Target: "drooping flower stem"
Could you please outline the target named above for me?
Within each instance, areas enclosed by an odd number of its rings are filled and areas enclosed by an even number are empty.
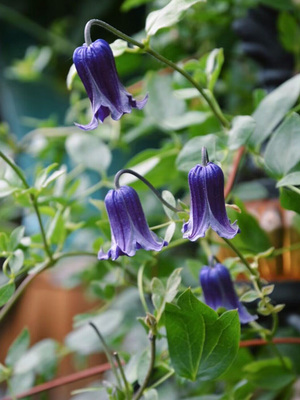
[[[145,45],[135,40],[131,37],[125,34],[104,21],[97,19],[91,19],[86,23],[84,31],[84,35],[85,43],[89,46],[92,42],[90,32],[92,25],[97,25],[111,32],[115,35],[128,42],[144,50],[145,46]]]
[[[250,263],[247,260],[243,255],[231,241],[225,238],[222,238],[233,251],[235,252],[242,262],[246,267],[252,276],[256,278],[256,281],[258,285],[259,289],[261,289],[261,284],[258,278],[259,278],[257,271],[251,267]]]
[[[222,113],[215,100],[208,95],[203,87],[196,82],[190,74],[180,67],[175,63],[158,53],[149,46],[149,37],[142,43],[137,41],[105,22],[98,19],[93,19],[88,21],[85,27],[84,33],[85,43],[89,46],[92,42],[90,32],[92,25],[97,25],[111,32],[115,35],[128,42],[140,48],[144,52],[148,53],[158,60],[167,65],[178,72],[186,78],[199,92],[203,98],[204,98],[214,114],[224,128],[229,129],[231,124],[229,122]]]
[[[121,175],[125,174],[126,173],[130,174],[136,177],[149,187],[150,189],[163,204],[170,209],[175,212],[181,211],[174,207],[165,200],[160,193],[148,180],[138,173],[130,169],[123,169],[119,171],[118,172],[115,176],[114,182],[116,189],[119,189],[121,186],[119,182]]]

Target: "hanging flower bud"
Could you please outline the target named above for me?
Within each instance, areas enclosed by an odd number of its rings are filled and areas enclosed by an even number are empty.
[[[135,190],[128,186],[123,186],[117,189],[109,191],[105,198],[105,203],[110,223],[111,231],[111,249],[105,254],[101,248],[98,254],[98,259],[102,260],[110,258],[115,261],[120,255],[135,256],[136,250],[141,249],[159,251],[169,243],[158,238],[156,234],[150,231],[138,196]]]
[[[242,304],[239,300],[233,286],[229,271],[224,265],[218,263],[213,266],[204,266],[200,272],[200,283],[202,287],[205,303],[216,311],[219,307],[223,307],[229,310],[236,309],[238,310],[239,318],[241,323],[245,324],[257,319],[257,315],[251,315]]]
[[[123,114],[131,113],[132,108],[142,109],[145,105],[147,101],[147,95],[142,101],[136,101],[120,82],[117,72],[114,57],[112,51],[108,43],[101,39],[99,39],[87,46],[86,44],[75,49],[73,56],[74,63],[79,76],[83,83],[92,106],[93,116],[91,122],[87,125],[75,124],[84,130],[90,130],[94,129],[98,126],[99,120],[103,122],[106,117],[110,114],[112,119],[119,120]]]
[[[211,162],[205,162],[203,166],[199,164],[190,170],[188,177],[191,196],[191,208],[189,221],[182,226],[183,237],[193,241],[205,236],[206,230],[210,227],[221,237],[231,239],[240,231],[236,223],[231,224],[226,214],[224,194],[224,176],[220,167]]]

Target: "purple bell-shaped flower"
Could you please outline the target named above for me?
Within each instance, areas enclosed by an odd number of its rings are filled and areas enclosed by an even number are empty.
[[[204,237],[207,229],[210,227],[221,237],[228,239],[232,239],[240,231],[235,221],[232,225],[227,216],[225,207],[224,190],[224,176],[221,168],[212,162],[206,162],[207,158],[205,147],[203,151],[204,157],[203,165],[198,164],[190,170],[188,177],[191,197],[191,208],[189,221],[183,225],[182,231],[183,233],[183,238],[187,238],[192,241],[196,241],[199,237]]]
[[[75,49],[73,56],[74,63],[79,76],[83,83],[92,106],[93,116],[91,122],[87,125],[75,124],[84,130],[90,130],[94,129],[98,126],[99,120],[103,122],[106,117],[110,114],[112,119],[119,120],[123,114],[130,113],[133,108],[142,109],[145,105],[147,101],[147,95],[142,101],[136,101],[120,82],[117,72],[114,57],[111,48],[105,40],[99,39],[87,46],[86,44]]]
[[[221,307],[223,307],[229,310],[236,309],[238,310],[239,318],[241,323],[245,324],[257,319],[257,315],[251,315],[241,303],[234,289],[230,274],[227,268],[223,264],[217,263],[212,266],[204,266],[200,272],[200,284],[201,284],[206,304],[215,310]]]
[[[135,256],[136,250],[141,249],[159,251],[168,243],[157,237],[157,235],[149,229],[138,195],[134,189],[128,186],[123,186],[117,189],[109,191],[105,198],[105,203],[110,223],[111,231],[111,249],[105,254],[101,248],[98,254],[98,259],[103,260],[109,259],[116,260],[120,255]]]

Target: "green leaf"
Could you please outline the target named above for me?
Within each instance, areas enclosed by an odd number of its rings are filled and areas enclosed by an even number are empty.
[[[165,130],[179,130],[189,126],[204,123],[211,114],[210,112],[190,111],[186,111],[186,105],[184,101],[176,97],[174,92],[172,89],[172,76],[162,76],[155,73],[147,73],[147,90],[149,94],[149,98],[145,112],[149,121]]]
[[[162,196],[164,200],[172,206],[176,208],[176,201],[173,195],[170,191],[166,190],[165,189],[162,193]],[[172,210],[163,204],[162,203],[165,212],[169,219],[172,220],[177,219],[177,215],[175,211]]]
[[[151,389],[149,390],[145,390],[143,394],[144,400],[159,400],[158,393],[155,389]]]
[[[235,150],[242,146],[246,144],[249,138],[254,131],[256,124],[255,120],[250,116],[238,116],[233,119],[232,123],[232,127],[228,133],[229,137],[228,140],[228,146],[230,150]]]
[[[289,366],[289,369],[287,369],[281,364],[281,360],[277,358],[272,358],[274,359],[261,360],[253,362],[249,364],[244,367],[244,371],[246,375],[247,380],[259,388],[269,390],[279,390],[292,383],[296,378],[294,374],[291,370],[291,363],[288,358],[284,358],[285,364]]]
[[[256,128],[249,140],[251,145],[254,146],[260,145],[272,132],[284,117],[288,111],[292,108],[299,96],[300,90],[300,75],[298,74],[281,85],[263,99],[253,114],[253,117],[256,122]]]
[[[25,228],[24,226],[20,226],[20,227],[15,228],[12,232],[9,239],[9,249],[10,251],[14,251],[17,248],[21,241],[24,236]]]
[[[164,310],[166,302],[171,302],[175,297],[178,291],[178,288],[181,282],[181,274],[182,268],[176,268],[172,273],[168,279],[165,287],[161,280],[156,277],[153,278],[151,284],[152,297],[152,301],[154,306],[157,311],[157,318],[159,319]]]
[[[191,139],[185,144],[183,148],[178,155],[176,162],[177,168],[182,171],[187,172],[197,164],[201,163],[201,155],[202,147],[206,147],[210,159],[216,159],[218,154],[218,150],[220,150],[220,139],[216,135],[212,134],[207,134],[209,135],[195,137]]]
[[[212,93],[217,80],[220,74],[222,66],[224,62],[224,56],[223,49],[221,48],[219,49],[215,49],[211,51],[207,58],[205,71],[206,73],[208,84],[208,88]]]
[[[276,187],[279,187],[291,185],[299,186],[300,184],[300,171],[296,171],[298,172],[292,172],[283,177],[279,182],[278,180]]]
[[[54,163],[39,171],[36,178],[34,185],[35,189],[41,190],[49,174],[53,169],[57,167],[58,163]]]
[[[102,350],[102,347],[97,336],[92,328],[87,324],[86,324],[68,334],[65,340],[67,346],[72,350],[77,352],[82,355],[87,355]],[[122,323],[124,315],[122,311],[118,310],[108,310],[97,316],[90,319],[100,330],[105,339],[109,337],[113,337],[118,334],[118,330]]]
[[[110,45],[111,49],[113,53],[114,57],[117,57],[121,55],[128,49],[128,45],[127,42],[121,39],[117,39],[112,43]]]
[[[22,267],[24,263],[24,254],[22,250],[20,249],[16,249],[18,250],[15,250],[9,259],[9,266],[11,270],[14,274],[17,274],[20,270]]]
[[[29,346],[30,342],[30,337],[29,332],[27,328],[25,328],[15,340],[12,344],[9,349],[5,360],[5,364],[11,367],[15,365],[16,363],[24,353],[25,353]]]
[[[209,379],[215,379],[224,373],[231,365],[235,358],[239,348],[240,328],[240,324],[237,311],[235,309],[222,314],[215,323],[211,325],[211,321],[205,321],[205,340],[200,369],[197,375],[203,379],[211,380]]]
[[[133,8],[138,7],[141,5],[145,4],[152,1],[153,0],[125,0],[122,5],[121,8],[121,10],[126,12]]]
[[[300,146],[300,115],[294,113],[286,119],[279,127],[274,134],[267,146],[265,153],[265,161],[266,167],[270,170],[272,174],[278,177],[281,177],[289,172],[300,160],[300,154],[299,150]]]
[[[167,227],[165,234],[164,239],[167,243],[170,243],[172,238],[173,238],[176,228],[176,224],[177,223],[173,222]]]
[[[260,297],[257,292],[253,290],[249,290],[249,291],[245,293],[240,297],[240,301],[247,302],[251,302],[259,298],[261,298]]]
[[[294,53],[299,54],[300,46],[299,48],[300,32],[298,22],[294,15],[284,12],[279,14],[278,21],[279,38],[285,49],[289,51]]]
[[[300,214],[300,195],[292,190],[281,187],[280,190],[280,203],[283,208],[294,211]]]
[[[0,233],[0,251],[7,251],[8,249],[9,240],[6,234],[7,233],[1,232]]]
[[[15,284],[14,282],[10,282],[0,287],[0,307],[7,303],[14,293],[15,291]]]
[[[198,376],[207,379],[215,379],[227,370],[233,361],[238,351],[240,331],[240,326],[237,311],[227,311],[218,318],[218,314],[195,297],[188,288],[179,298],[177,306],[167,303],[165,310],[165,318],[170,357],[175,370],[179,375],[188,379],[195,380]]]
[[[205,0],[171,0],[165,7],[159,10],[153,12],[149,14],[146,20],[146,28],[147,35],[152,36],[159,30],[163,28],[169,27],[177,23],[181,19],[182,19],[187,9],[196,4]]]
[[[32,372],[42,375],[46,377],[52,377],[53,373],[58,361],[57,358],[58,343],[52,339],[44,339],[33,346],[16,361],[14,370],[16,374],[24,374]]]
[[[144,176],[156,187],[164,185],[167,180],[171,180],[177,176],[177,172],[174,166],[176,156],[178,153],[178,149],[167,147],[160,149],[149,149],[143,151],[132,158],[125,168],[130,168]],[[122,185],[125,185],[134,183],[133,186],[136,190],[145,189],[145,185],[135,177],[129,174],[125,174],[121,176],[120,181]]]
[[[67,138],[65,145],[68,153],[72,160],[75,165],[82,165],[87,168],[93,170],[100,172],[107,169],[111,162],[111,153],[107,145],[103,143],[101,139],[91,134],[79,133],[74,133]]]
[[[15,188],[10,186],[8,182],[5,180],[1,179],[0,182],[0,198],[5,197],[9,195],[15,191],[17,189]]]

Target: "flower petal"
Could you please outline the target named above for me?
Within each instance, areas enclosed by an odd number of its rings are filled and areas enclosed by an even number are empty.
[[[114,57],[112,51],[108,43],[101,39],[99,39],[88,46],[85,44],[74,51],[73,58],[78,74],[84,85],[91,103],[94,116],[102,122],[110,113],[113,120],[119,120],[125,113],[129,113],[135,108],[140,109],[144,107],[147,101],[147,95],[142,101],[136,101],[120,82],[117,72]],[[86,130],[93,129],[97,126],[93,119],[89,125],[77,125]]]
[[[206,174],[206,183],[207,197],[209,206],[210,214],[210,224],[212,229],[220,236],[228,239],[232,239],[239,231],[239,229],[236,223],[231,224],[227,216],[225,205],[224,192],[224,176],[221,168],[213,163],[209,162],[205,168]]]
[[[210,216],[208,207],[206,190],[205,169],[206,168],[199,164],[190,170],[188,177],[191,196],[191,207],[190,218],[188,222],[184,224],[182,230],[184,238],[188,238],[189,240],[194,241],[201,237],[204,237],[210,223]]]

